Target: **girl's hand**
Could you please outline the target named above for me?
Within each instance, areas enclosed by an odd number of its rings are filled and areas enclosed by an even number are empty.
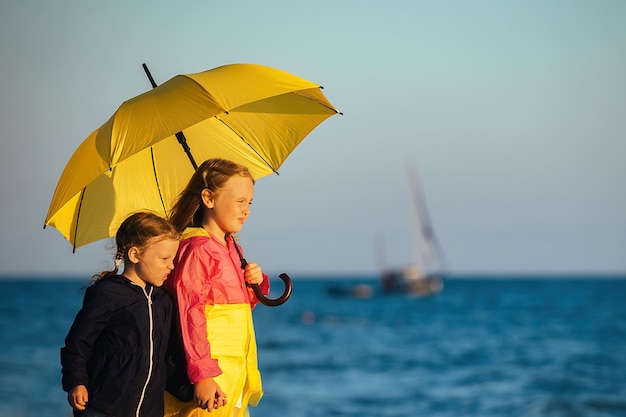
[[[263,281],[263,276],[261,268],[255,263],[248,263],[244,270],[244,277],[245,281],[249,284],[261,284]]]
[[[88,401],[88,393],[87,389],[85,385],[77,385],[68,392],[68,401],[71,407],[75,409],[80,411],[85,410],[86,405]]]
[[[226,396],[217,383],[211,378],[207,378],[194,384],[194,402],[201,408],[211,411],[225,405],[227,401]]]

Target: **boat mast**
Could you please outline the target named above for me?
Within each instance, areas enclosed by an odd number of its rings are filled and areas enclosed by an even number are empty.
[[[414,251],[416,258],[416,263],[426,275],[436,269],[441,269],[443,265],[443,261],[442,252],[432,226],[426,204],[425,198],[421,186],[416,168],[414,164],[409,164],[407,169],[410,188],[412,215],[413,220],[415,224]]]

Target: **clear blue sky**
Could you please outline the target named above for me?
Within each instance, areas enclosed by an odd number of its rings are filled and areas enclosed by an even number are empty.
[[[168,1],[0,0],[0,169],[2,246],[0,262],[1,274],[90,274],[111,267],[110,244],[105,240],[78,249],[76,253],[54,228],[41,230],[50,199],[66,162],[83,139],[108,119],[121,102],[150,88],[140,64],[147,63],[158,83],[179,74],[197,72],[230,63],[255,63],[279,68],[323,85],[327,96],[345,115],[332,117],[312,133],[282,166],[281,174],[258,181],[252,215],[241,236],[248,260],[257,262],[269,273],[313,274],[376,273],[375,239],[384,236],[388,263],[402,264],[410,260],[409,208],[405,167],[407,160],[417,163],[433,224],[452,272],[530,273],[535,272],[626,272],[626,1],[414,1],[365,2],[361,1]]]

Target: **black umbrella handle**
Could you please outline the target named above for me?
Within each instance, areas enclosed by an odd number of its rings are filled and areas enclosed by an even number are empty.
[[[292,282],[290,278],[286,273],[283,273],[278,276],[283,280],[285,287],[283,294],[279,298],[275,299],[271,299],[266,297],[262,292],[258,284],[247,284],[253,291],[259,302],[267,306],[277,306],[281,305],[288,300],[291,294],[292,290]],[[247,265],[247,261],[243,256],[235,240],[234,236],[231,235],[232,242],[240,259],[242,271]]]
[[[272,306],[272,307],[281,305],[287,301],[290,297],[292,292],[292,282],[290,278],[286,273],[283,273],[278,276],[282,279],[285,287],[282,295],[276,299],[271,299],[266,297],[262,292],[258,284],[248,284],[253,291],[259,302],[267,306]]]

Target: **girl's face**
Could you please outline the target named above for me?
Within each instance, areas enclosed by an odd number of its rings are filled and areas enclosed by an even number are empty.
[[[243,176],[234,176],[227,180],[223,187],[213,193],[205,189],[202,195],[204,204],[209,210],[206,211],[204,226],[212,235],[224,240],[227,233],[236,233],[240,231],[249,214],[251,204],[254,192],[254,184],[250,178]]]
[[[149,244],[143,249],[132,247],[127,254],[130,261],[130,268],[126,267],[123,275],[142,286],[148,283],[157,287],[162,286],[168,275],[174,267],[173,261],[178,249],[179,241],[175,239],[166,239],[156,240]]]

